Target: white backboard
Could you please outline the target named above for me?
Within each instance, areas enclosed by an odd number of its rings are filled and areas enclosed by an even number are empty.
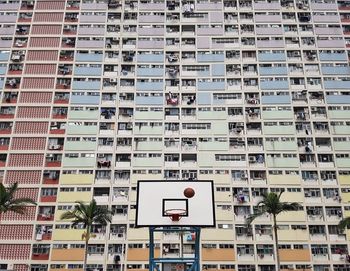
[[[136,227],[165,226],[180,226],[184,227],[188,226],[211,227],[215,226],[214,188],[213,181],[138,181],[137,192]],[[168,209],[184,209],[186,211],[179,221],[173,221],[164,212]],[[186,188],[193,188],[196,194],[191,198],[185,197],[184,192]]]

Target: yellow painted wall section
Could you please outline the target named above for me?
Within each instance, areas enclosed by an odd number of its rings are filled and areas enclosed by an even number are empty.
[[[346,210],[345,212],[344,210],[344,215],[345,217],[349,217],[350,215],[350,210]]]
[[[215,216],[216,214],[216,220],[225,220],[223,221],[227,220],[232,221],[233,219],[233,212],[229,210],[216,209]]]
[[[279,252],[280,260],[286,262],[307,262],[311,260],[310,253],[308,249],[279,249]]]
[[[350,201],[350,193],[341,193],[342,202],[347,203],[349,203]]]
[[[232,197],[230,192],[219,192],[215,191],[214,193],[215,201],[222,202],[230,202],[232,201]]]
[[[131,183],[134,184],[138,184],[136,183],[140,180],[144,181],[148,180],[152,181],[157,180],[162,180],[164,179],[162,175],[160,174],[133,174],[131,177]]]
[[[69,184],[73,185],[78,184],[93,184],[94,180],[94,175],[92,174],[62,174],[60,177],[59,182],[60,180],[60,184],[65,184],[69,185]]]
[[[64,203],[69,202],[74,203],[77,201],[90,202],[92,198],[92,192],[90,191],[86,191],[88,192],[60,192],[58,193],[57,202]]]
[[[291,229],[289,230],[278,230],[278,239],[281,241],[305,241],[309,240],[309,234],[307,230],[299,230],[301,229],[295,230]]]
[[[297,202],[299,203],[304,202],[304,194],[301,192],[284,192],[281,196],[281,201],[284,202]]]
[[[133,228],[129,228],[127,234],[128,239],[129,241],[132,240],[136,241],[137,240],[148,240],[149,238],[149,230],[145,228],[139,228],[135,229]],[[161,239],[161,234],[162,233],[158,232],[154,234],[154,239],[159,240]]]
[[[346,229],[347,240],[350,241],[350,229],[348,229],[347,231]]]
[[[231,178],[229,174],[199,174],[198,180],[213,180],[215,184],[230,184],[231,182]]]
[[[135,221],[136,217],[136,209],[130,209],[128,215],[128,219],[134,221]]]
[[[234,249],[218,249],[212,248],[214,249],[203,248],[202,251],[202,260],[205,261],[235,261],[235,256]]]
[[[203,229],[201,234],[202,238],[202,240],[217,241],[223,241],[230,240],[234,240],[234,238],[233,231],[229,229]]]
[[[135,202],[136,204],[137,192],[133,190],[131,190],[130,193],[130,197],[129,198],[131,202]]]
[[[273,184],[280,185],[278,184],[289,185],[299,184],[301,183],[301,179],[300,176],[296,175],[270,175],[269,174],[268,179],[269,184]]]
[[[302,222],[306,221],[305,212],[303,211],[291,211],[289,212],[285,212],[277,216],[277,221],[281,222],[297,222],[302,221]]]
[[[81,248],[74,248],[70,249],[52,249],[51,256],[51,260],[54,261],[83,261],[84,259],[84,254],[85,250]]]
[[[147,248],[129,248],[127,254],[127,260],[130,261],[148,261],[149,257],[149,249]],[[160,251],[159,249],[155,249],[154,252],[155,257],[159,257],[160,255]]]
[[[53,232],[52,239],[56,241],[81,241],[82,239],[82,234],[86,231],[83,229],[54,229]]]
[[[340,184],[343,185],[350,185],[350,175],[340,175],[338,179]]]

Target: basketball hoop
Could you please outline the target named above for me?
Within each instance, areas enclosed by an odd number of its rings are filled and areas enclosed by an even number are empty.
[[[175,269],[176,267],[176,271],[184,271],[184,264],[176,264]]]
[[[179,221],[183,215],[184,215],[188,212],[184,209],[168,209],[164,211],[165,215],[170,217],[171,220],[177,222],[175,221]]]

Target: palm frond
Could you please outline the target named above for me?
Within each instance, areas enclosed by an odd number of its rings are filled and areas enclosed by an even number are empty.
[[[26,213],[26,206],[24,205],[11,205],[7,207],[5,212],[11,211],[15,213],[20,214],[22,215]]]
[[[7,188],[7,193],[12,196],[14,196],[14,195],[18,188],[18,183],[16,183],[18,182],[14,183]]]
[[[347,228],[350,227],[350,217],[345,217],[347,218],[342,219],[339,223],[338,225],[339,229],[343,231]]]
[[[281,190],[279,194],[278,195],[278,196],[279,201],[281,197],[284,192],[284,190]]]
[[[36,202],[29,198],[15,198],[15,194],[18,188],[18,183],[15,183],[6,188],[1,182],[0,187],[0,213],[5,213],[9,211],[11,211],[20,214],[24,214],[26,210],[25,206],[30,205],[36,205]]]
[[[18,199],[13,199],[11,202],[11,204],[18,205],[29,205],[29,204],[33,205],[37,205],[37,203],[33,200],[30,198],[16,198]]]
[[[90,228],[94,224],[99,224],[105,226],[109,222],[111,222],[112,218],[112,213],[107,207],[103,206],[98,206],[95,200],[92,200],[88,205],[83,202],[79,201],[75,202],[77,203],[72,210],[66,212],[61,215],[61,219],[71,219],[72,226],[83,225],[84,228]]]
[[[294,202],[292,203],[281,203],[281,212],[290,211],[296,211],[301,208],[303,207],[298,203]]]

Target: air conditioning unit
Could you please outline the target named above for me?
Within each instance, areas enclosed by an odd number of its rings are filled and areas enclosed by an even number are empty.
[[[293,265],[288,265],[288,269],[293,270],[294,269]]]
[[[117,83],[117,79],[115,78],[111,78],[110,81],[110,83]]]
[[[100,153],[96,155],[98,156],[96,157],[100,158],[104,158],[105,156],[105,155]]]

